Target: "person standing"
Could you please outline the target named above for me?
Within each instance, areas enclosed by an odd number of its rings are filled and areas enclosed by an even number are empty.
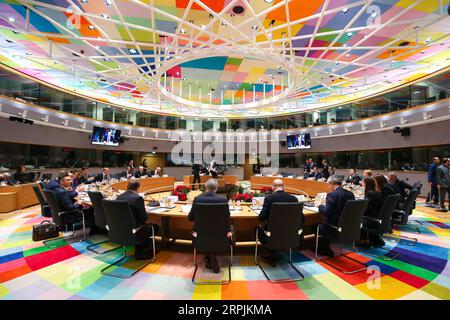
[[[433,157],[433,162],[429,165],[428,170],[428,182],[431,188],[427,205],[429,206],[433,206],[433,204],[436,208],[439,204],[439,190],[437,186],[436,175],[436,170],[440,163],[440,158],[438,157]]]
[[[200,177],[200,164],[196,163],[195,162],[192,166],[193,182],[192,186],[192,190],[195,190],[195,183],[197,182],[199,190],[200,188],[200,182],[201,184]]]
[[[445,206],[445,199],[447,194],[447,200],[450,196],[450,158],[444,158],[442,161],[443,164],[437,167],[436,172],[436,182],[439,192],[439,203],[440,209],[436,210],[443,213],[448,211]]]

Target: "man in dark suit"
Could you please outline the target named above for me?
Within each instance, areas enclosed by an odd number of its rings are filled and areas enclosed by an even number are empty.
[[[95,226],[94,220],[94,214],[92,206],[86,204],[81,200],[77,200],[70,194],[72,183],[72,179],[68,172],[64,175],[61,173],[59,177],[59,186],[52,190],[63,211],[69,211],[82,210],[84,214],[85,220],[85,226],[90,228],[90,235],[97,234],[102,234],[106,231]],[[69,219],[76,222],[81,222],[82,220],[81,214],[74,212],[72,216]]]
[[[195,213],[197,209],[196,205],[200,203],[228,203],[228,201],[225,197],[219,196],[215,193],[218,187],[218,182],[214,179],[209,179],[205,185],[205,193],[194,198],[193,204],[188,216],[189,221],[195,221]],[[209,253],[205,256],[205,262],[206,268],[212,269],[215,273],[219,273],[220,269],[215,254]],[[193,234],[195,238],[196,227],[194,223],[193,230]],[[214,214],[213,212],[210,214]]]
[[[45,189],[48,190],[54,191],[55,189],[59,188],[61,184],[60,183],[64,177],[69,176],[70,178],[70,174],[69,172],[65,170],[61,170],[58,175],[56,179],[51,180],[46,184]],[[83,188],[82,186],[79,187],[75,189],[70,186],[66,188],[66,190],[69,194],[70,198],[73,199],[77,197],[78,195],[78,191],[76,190]]]
[[[81,174],[79,178],[78,177],[80,184],[90,184],[94,179],[94,177],[89,177],[88,168],[86,167],[82,167],[81,170]]]
[[[195,162],[192,166],[193,182],[192,186],[192,190],[195,190],[195,184],[196,182],[198,183],[198,187],[200,190],[200,164],[196,163]]]
[[[95,181],[98,182],[106,182],[110,181],[112,177],[111,176],[109,168],[103,168],[102,173],[98,174],[95,178]]]
[[[284,191],[284,187],[282,179],[275,179],[272,183],[272,187],[273,193],[265,197],[262,209],[258,216],[260,221],[268,221],[271,213],[271,207],[274,202],[280,202],[284,203],[289,202],[298,202],[298,199],[294,196]],[[282,256],[276,251],[265,249],[269,252],[266,254],[262,254],[261,257],[270,262],[273,266]],[[268,238],[263,227],[258,226],[258,238],[263,245],[267,244]],[[299,243],[300,245],[300,238]]]
[[[327,203],[318,207],[319,211],[322,215],[323,223],[319,224],[319,236],[318,254],[334,257],[334,253],[330,247],[330,241],[335,237],[336,233],[335,229],[326,224],[337,226],[341,214],[347,201],[356,199],[353,193],[342,188],[342,180],[338,177],[333,177],[328,179],[328,182],[331,192],[328,193],[325,202]],[[312,248],[314,252],[316,248]]]
[[[140,191],[140,181],[130,181],[127,187],[127,191],[118,196],[116,199],[128,202],[135,220],[135,228],[140,228],[135,235],[138,243],[135,247],[135,257],[138,259],[148,259],[152,258],[154,253],[152,251],[150,236],[151,236],[151,230],[150,226],[153,225],[155,234],[159,231],[159,226],[155,224],[151,224],[149,215],[146,211],[145,206],[144,199],[139,195]]]
[[[146,172],[144,167],[143,166],[139,166],[139,170],[135,171],[134,176],[135,178],[139,178],[146,175]]]
[[[346,181],[346,183],[350,183],[355,185],[359,185],[361,180],[361,177],[357,174],[355,169],[350,169],[349,173],[350,173]]]
[[[398,179],[397,174],[394,172],[390,172],[388,176],[389,178],[389,185],[393,188],[394,192],[395,193],[399,193],[401,196],[400,202],[404,202],[407,196],[406,190],[412,190],[413,186],[402,180]]]

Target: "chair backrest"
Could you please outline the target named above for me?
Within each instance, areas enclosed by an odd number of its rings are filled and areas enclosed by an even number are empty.
[[[108,237],[111,242],[124,246],[130,246],[136,244],[136,239],[134,234],[133,229],[135,225],[135,221],[133,215],[129,206],[128,202],[119,200],[109,200],[103,199],[102,203],[107,222],[108,230]]]
[[[340,216],[339,221],[337,226],[340,231],[337,234],[336,238],[336,242],[341,243],[352,243],[359,240],[361,235],[362,218],[365,212],[368,205],[369,201],[368,199],[363,199],[359,200],[347,200],[345,204],[344,208]]]
[[[46,174],[42,174],[42,176],[41,180],[51,180],[52,176],[52,174],[50,173],[44,173]]]
[[[227,236],[227,234],[230,230],[230,224],[231,226],[229,207],[227,203],[199,203],[194,205],[197,207],[194,214],[195,228],[197,236],[194,242],[195,248],[201,251],[208,252],[219,252],[228,250],[230,246],[230,240]]]
[[[33,190],[36,196],[36,197],[41,205],[42,206],[46,205],[47,204],[45,200],[44,196],[41,191],[41,190],[37,184],[33,185],[32,186]]]
[[[404,211],[406,215],[411,215],[413,210],[416,199],[418,195],[418,190],[416,189],[412,189],[407,196],[403,206],[403,211]]]
[[[380,210],[379,214],[379,218],[381,221],[381,223],[379,227],[379,232],[382,234],[389,232],[391,228],[391,219],[394,211],[397,206],[398,202],[400,201],[401,195],[399,194],[391,194],[393,195],[388,195],[383,205]]]
[[[270,236],[265,246],[268,249],[280,251],[285,251],[298,246],[299,244],[299,230],[303,229],[304,216],[303,213],[303,202],[292,202],[288,203],[274,202],[271,207],[271,209],[267,229],[270,233]]]
[[[104,199],[102,194],[101,192],[93,191],[87,191],[88,195],[91,201],[92,205],[94,209],[95,224],[99,227],[103,229],[105,229],[107,224],[106,216],[104,210],[102,202],[103,198]]]
[[[51,209],[53,222],[58,225],[62,225],[62,220],[59,214],[62,210],[62,209],[53,191],[44,189],[43,192],[46,201],[50,207]]]

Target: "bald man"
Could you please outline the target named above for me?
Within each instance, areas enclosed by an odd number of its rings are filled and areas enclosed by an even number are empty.
[[[284,203],[289,202],[298,202],[298,199],[294,196],[284,191],[284,187],[282,179],[275,179],[272,184],[273,193],[265,197],[263,207],[259,215],[259,221],[268,221],[270,216],[272,204],[275,202],[280,202]],[[265,249],[268,251],[268,254],[262,254],[261,257],[269,262],[273,265],[276,265],[276,262],[282,257],[277,251]],[[258,226],[258,237],[260,241],[263,245],[268,242],[268,238],[261,226]],[[299,243],[300,245],[300,238]]]

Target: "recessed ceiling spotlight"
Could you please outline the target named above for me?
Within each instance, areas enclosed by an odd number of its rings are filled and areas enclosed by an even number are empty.
[[[283,67],[279,66],[278,65],[277,69],[281,69]]]
[[[136,50],[132,48],[133,49],[129,49],[129,52],[133,54],[135,54],[137,51]]]
[[[352,32],[348,32],[347,35],[349,37],[350,37],[354,34]]]
[[[205,25],[201,25],[201,29],[205,29],[207,27]]]
[[[184,29],[180,29],[180,33],[183,34],[187,33],[186,32],[186,30]]]
[[[109,5],[107,6],[112,5],[112,0],[105,0],[106,5]]]
[[[267,3],[271,3],[275,0],[263,0]]]
[[[424,41],[427,43],[431,42],[431,38],[428,38]]]
[[[347,13],[349,9],[347,8],[345,8],[340,11],[343,13]]]
[[[93,30],[96,28],[94,26],[90,25],[88,27],[89,30]]]
[[[268,35],[268,38],[272,38],[272,33],[268,33],[267,37]]]
[[[101,14],[101,17],[105,19],[109,19],[109,16],[105,14]]]
[[[421,51],[421,54],[423,54],[427,51]]]
[[[105,58],[102,60],[106,61],[109,61],[109,58]]]
[[[349,56],[350,58],[350,54],[346,54],[347,59]]]
[[[11,22],[15,22],[15,18],[11,17],[10,17],[7,19]]]
[[[244,11],[244,7],[240,5],[237,5],[233,7],[232,11],[236,14],[242,14]]]
[[[371,17],[375,18],[377,15],[376,11],[375,13],[374,11],[371,15]]]
[[[82,3],[88,3],[88,0],[81,0]]]
[[[31,56],[32,54],[33,53],[27,52],[26,51],[26,55]]]

